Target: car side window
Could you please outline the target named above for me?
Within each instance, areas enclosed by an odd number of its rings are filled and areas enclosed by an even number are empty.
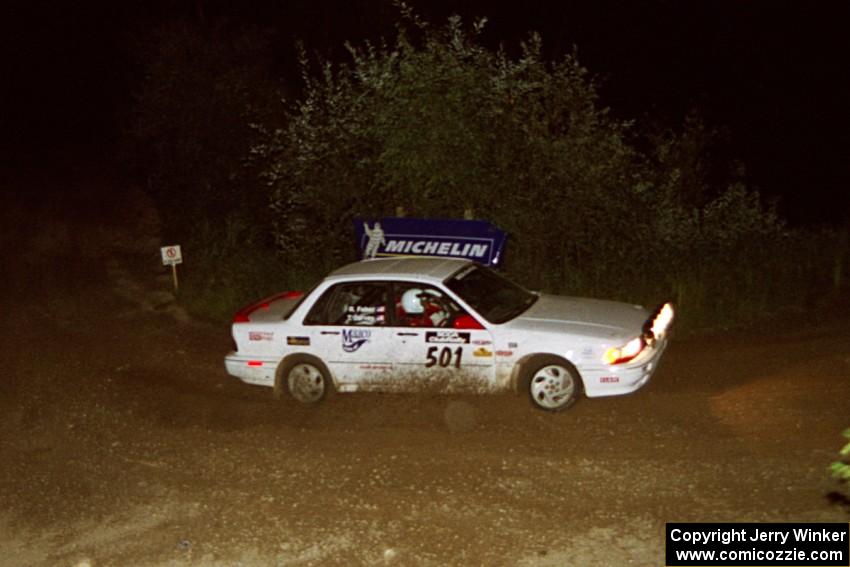
[[[393,285],[395,325],[405,327],[451,327],[454,320],[465,312],[450,297],[434,286],[411,282],[395,282]]]
[[[384,326],[387,322],[388,286],[384,283],[378,282],[357,282],[338,284],[329,288],[315,304],[303,322],[307,325],[375,326]]]

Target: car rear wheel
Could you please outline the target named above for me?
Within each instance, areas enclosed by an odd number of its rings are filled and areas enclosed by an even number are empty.
[[[568,363],[556,357],[547,357],[533,361],[526,376],[525,382],[531,401],[536,407],[549,411],[561,411],[567,409],[575,403],[582,390],[581,380],[576,370]]]
[[[299,402],[307,404],[319,402],[331,392],[333,387],[326,369],[321,362],[299,357],[287,363],[282,375],[287,391],[292,398]]]

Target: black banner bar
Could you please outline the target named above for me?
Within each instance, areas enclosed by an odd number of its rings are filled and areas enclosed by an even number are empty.
[[[743,567],[761,567],[784,566],[817,567],[850,566],[850,524],[836,523],[666,523],[666,566],[671,567],[726,566]]]

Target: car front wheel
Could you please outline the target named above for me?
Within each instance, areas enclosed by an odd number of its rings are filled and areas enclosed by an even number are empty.
[[[329,394],[332,388],[329,375],[323,364],[308,358],[298,358],[288,362],[283,372],[283,377],[287,392],[296,401],[307,404],[319,402]]]
[[[562,411],[573,405],[582,391],[581,380],[576,370],[568,363],[555,357],[537,360],[530,368],[525,381],[531,401],[536,407],[550,411]]]

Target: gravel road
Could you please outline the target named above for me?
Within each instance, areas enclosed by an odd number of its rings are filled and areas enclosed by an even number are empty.
[[[827,496],[839,488],[826,471],[842,443],[840,432],[850,424],[850,323],[838,316],[742,332],[675,339],[652,383],[632,396],[581,401],[566,413],[551,414],[533,409],[525,398],[513,396],[346,395],[312,408],[275,401],[268,390],[239,383],[224,373],[222,357],[231,347],[227,327],[192,320],[167,301],[168,282],[147,268],[134,272],[107,253],[84,254],[87,244],[112,235],[110,242],[120,242],[118,225],[67,224],[63,233],[56,216],[40,210],[46,228],[61,233],[39,243],[21,239],[19,249],[43,248],[35,260],[21,261],[4,287],[0,395],[0,558],[1,566],[364,565],[663,566],[665,521],[849,521],[848,509]]]

